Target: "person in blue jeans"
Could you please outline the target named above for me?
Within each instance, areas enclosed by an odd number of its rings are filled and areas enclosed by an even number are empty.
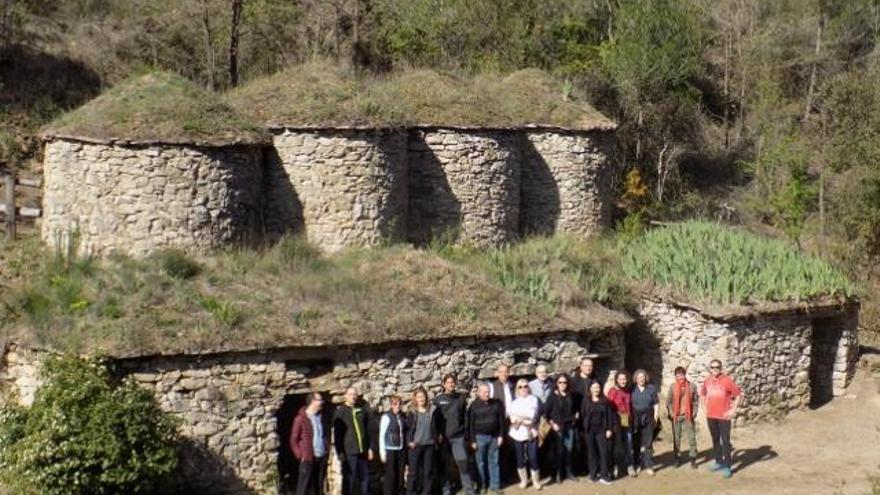
[[[562,483],[565,478],[571,481],[578,481],[572,470],[571,456],[575,438],[574,431],[578,412],[575,407],[572,395],[569,391],[570,378],[565,373],[556,378],[556,389],[549,395],[546,405],[546,415],[550,423],[552,431],[552,442],[555,446],[556,456],[556,465],[551,473],[551,477],[555,476],[558,483]]]
[[[503,494],[500,484],[499,450],[503,440],[503,430],[505,422],[504,408],[501,402],[496,399],[491,398],[489,385],[481,382],[478,387],[476,400],[471,404],[468,413],[468,437],[471,441],[471,446],[476,452],[476,462],[480,480],[481,492],[486,493],[491,489],[495,495]]]
[[[638,446],[639,458],[639,466],[650,476],[654,475],[653,445],[654,437],[654,432],[659,421],[659,399],[656,387],[648,382],[648,374],[643,368],[635,371],[633,377],[635,384],[631,392],[631,402],[633,413],[633,422],[634,444]]]
[[[373,452],[368,440],[368,413],[366,408],[361,404],[358,392],[355,388],[349,386],[344,395],[344,403],[335,410],[333,418],[334,445],[340,459],[343,459],[343,495],[356,495],[359,489],[361,495],[370,495],[368,462],[373,460]]]

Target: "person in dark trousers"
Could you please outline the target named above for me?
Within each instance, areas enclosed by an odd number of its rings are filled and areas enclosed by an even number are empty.
[[[631,400],[631,392],[629,386],[629,378],[626,370],[620,370],[615,374],[614,383],[607,393],[607,397],[617,415],[613,441],[613,450],[617,473],[616,478],[622,477],[625,472],[630,476],[636,476],[633,451],[632,427],[633,419]]]
[[[323,491],[329,447],[322,420],[321,411],[323,404],[323,398],[318,392],[309,394],[309,403],[300,409],[294,419],[289,440],[290,449],[299,463],[296,491],[296,495],[321,495]]]
[[[359,403],[359,394],[355,388],[351,387],[345,390],[344,403],[337,408],[333,417],[334,443],[337,454],[343,461],[343,495],[356,495],[360,488],[360,495],[369,495],[369,479],[368,462],[373,459],[373,454],[368,437],[368,410]]]
[[[570,384],[570,392],[574,401],[574,406],[576,411],[580,411],[581,405],[584,398],[589,396],[588,390],[593,383],[598,381],[594,373],[594,363],[592,359],[584,356],[580,361],[578,368],[571,377]],[[579,425],[574,431],[573,470],[577,473],[586,473],[586,465],[587,455],[584,449],[586,444],[583,437],[583,432]]]
[[[527,487],[530,479],[535,490],[542,490],[542,485],[540,481],[538,447],[538,426],[541,409],[540,400],[531,393],[528,379],[519,379],[516,384],[516,396],[508,410],[510,425],[508,433],[514,447],[516,464],[520,482],[519,488],[523,489]]]
[[[389,410],[383,414],[380,421],[379,438],[379,451],[380,459],[384,466],[383,489],[383,495],[400,495],[403,491],[403,476],[406,463],[406,419],[401,410],[401,399],[397,395],[389,397]]]
[[[588,459],[590,480],[599,482],[603,484],[611,484],[608,472],[608,457],[607,453],[608,441],[611,438],[614,426],[614,414],[611,406],[602,393],[602,387],[598,382],[594,382],[589,388],[590,396],[584,399],[581,405],[580,415],[583,427],[584,437]]]
[[[462,488],[466,495],[474,495],[475,491],[468,468],[467,443],[465,436],[467,419],[465,397],[456,391],[457,380],[455,376],[447,373],[442,382],[443,392],[435,397],[433,402],[438,411],[439,425],[439,441],[438,450],[444,475],[443,480],[443,495],[452,495],[456,492],[455,487],[455,479],[459,477]]]
[[[575,423],[578,415],[574,405],[573,395],[569,392],[569,377],[565,373],[556,378],[556,384],[555,391],[548,396],[546,407],[546,416],[551,426],[552,443],[555,447],[556,455],[556,465],[551,475],[558,483],[562,483],[565,478],[571,481],[577,481],[571,466],[571,455],[573,447]]]
[[[650,476],[654,475],[653,447],[654,433],[659,421],[659,399],[656,387],[648,382],[648,374],[643,368],[635,371],[633,377],[635,384],[631,392],[631,401],[634,420],[633,424],[634,444],[638,446],[639,454],[638,462],[641,470],[645,471]]]
[[[697,469],[696,458],[697,454],[695,418],[698,411],[699,401],[698,389],[687,378],[685,368],[680,366],[674,369],[675,382],[670,385],[666,401],[667,414],[672,424],[673,436],[673,450],[676,467],[680,467],[682,462],[681,455],[681,444],[683,435],[687,434],[689,441],[689,454],[690,464],[693,469]]]
[[[506,431],[509,426],[509,416],[508,409],[515,397],[513,383],[509,380],[510,376],[510,367],[506,364],[500,364],[496,370],[496,380],[490,383],[491,396],[501,404],[505,419],[503,430]],[[500,448],[500,474],[502,482],[509,482],[512,477],[512,472],[511,468],[514,463],[513,443],[504,439]]]
[[[486,493],[491,489],[495,495],[503,494],[500,488],[499,450],[503,440],[502,436],[505,426],[504,410],[500,401],[491,397],[489,384],[480,382],[477,392],[477,397],[472,403],[468,411],[468,438],[471,442],[471,447],[476,451],[476,461],[482,492]]]
[[[716,471],[721,471],[724,478],[732,477],[731,460],[732,450],[730,441],[731,427],[731,421],[736,414],[736,410],[742,398],[741,390],[728,375],[722,373],[722,363],[717,359],[710,362],[710,376],[706,377],[700,389],[700,394],[706,413],[708,428],[712,439],[715,461],[709,470]]]
[[[438,417],[435,406],[429,402],[427,391],[423,388],[418,388],[414,393],[406,419],[407,440],[409,449],[408,459],[409,469],[407,479],[407,494],[412,495],[430,495],[433,484],[434,458],[434,452],[438,434]]]

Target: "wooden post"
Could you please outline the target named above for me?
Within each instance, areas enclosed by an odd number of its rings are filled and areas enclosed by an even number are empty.
[[[16,234],[16,217],[15,196],[14,192],[15,188],[15,177],[11,175],[4,176],[5,194],[5,202],[6,206],[5,210],[6,222],[6,235],[8,239],[14,239]]]

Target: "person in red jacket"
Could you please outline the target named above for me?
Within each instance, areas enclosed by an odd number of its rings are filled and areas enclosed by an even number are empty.
[[[715,359],[710,362],[710,376],[706,377],[700,390],[700,394],[706,413],[708,427],[712,439],[715,461],[710,470],[715,471],[721,471],[723,477],[729,479],[732,475],[731,462],[732,452],[730,440],[731,428],[731,422],[734,417],[742,396],[740,389],[728,375],[722,373],[722,364],[720,360]]]
[[[328,443],[321,415],[323,399],[319,392],[309,394],[309,403],[300,409],[294,419],[289,440],[290,448],[299,463],[296,491],[296,495],[320,495],[323,490],[327,464]]]

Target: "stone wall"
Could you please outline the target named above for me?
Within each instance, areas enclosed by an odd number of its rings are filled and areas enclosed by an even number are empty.
[[[521,229],[524,234],[541,234],[568,233],[580,236],[587,236],[607,226],[610,221],[612,198],[610,187],[611,157],[614,145],[613,135],[607,132],[527,131],[524,146],[522,177],[522,196]]]
[[[627,331],[627,364],[647,368],[661,385],[663,395],[673,379],[673,369],[678,366],[686,367],[690,380],[700,384],[708,372],[709,361],[720,358],[726,371],[735,379],[744,392],[745,399],[738,413],[737,423],[776,418],[792,410],[811,406],[811,389],[833,381],[836,396],[840,394],[855,370],[858,349],[855,337],[857,330],[857,308],[845,307],[836,318],[838,333],[828,332],[828,325],[816,324],[822,320],[804,311],[787,311],[760,313],[726,319],[715,318],[688,307],[643,299],[639,308],[640,322]],[[831,366],[816,370],[816,342],[821,346],[830,339],[836,342],[830,358]],[[828,356],[828,351],[818,351],[821,356]]]
[[[424,385],[436,391],[445,372],[458,373],[462,390],[470,391],[476,379],[491,378],[494,370],[501,361],[511,363],[513,376],[533,374],[536,364],[545,363],[553,370],[574,370],[580,356],[589,353],[598,354],[597,365],[604,376],[623,365],[623,337],[620,331],[603,334],[555,334],[487,340],[463,339],[454,341],[351,350],[278,351],[261,354],[232,354],[212,357],[160,358],[122,361],[122,369],[140,383],[155,393],[163,409],[179,415],[183,420],[183,434],[192,441],[181,480],[186,480],[184,488],[222,493],[273,492],[277,475],[279,436],[276,415],[289,394],[299,394],[314,390],[326,392],[337,402],[347,386],[358,386],[370,406],[377,407],[389,394],[399,394],[407,399],[415,388]]]
[[[80,249],[88,253],[100,254],[114,251],[143,256],[157,249],[171,247],[199,252],[253,240],[260,229],[262,154],[257,147],[208,148],[173,145],[128,145],[87,143],[58,139],[47,144],[45,150],[42,237],[52,247],[65,248],[72,232],[77,232]]]
[[[513,131],[430,129],[412,131],[409,142],[409,187],[408,238],[417,244],[423,244],[435,236],[454,235],[458,241],[478,245],[498,245],[514,241],[518,235],[520,206],[521,134]]]
[[[406,134],[402,132],[375,130],[341,130],[286,130],[274,136],[274,150],[267,158],[267,230],[275,234],[303,229],[309,241],[330,252],[354,245],[374,245],[385,239],[402,238],[407,204],[406,159]]]
[[[21,405],[29,406],[33,403],[36,391],[41,386],[41,380],[39,374],[39,365],[40,359],[39,354],[20,348],[14,344],[6,345],[0,364],[0,399],[5,400],[13,400]]]

